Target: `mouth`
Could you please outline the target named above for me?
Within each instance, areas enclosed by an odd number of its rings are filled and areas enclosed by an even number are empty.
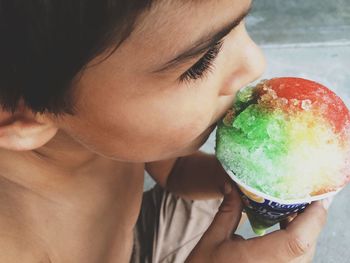
[[[202,134],[203,139],[203,143],[208,139],[210,135],[215,129],[217,125],[217,122],[216,122],[210,126],[205,130],[204,131]]]
[[[204,130],[201,137],[203,137],[204,138],[203,143],[205,143],[209,137],[211,133],[215,130],[217,126],[219,121],[226,115],[226,110],[225,113],[217,119],[214,123]]]
[[[214,131],[217,126],[218,123],[216,121],[215,123],[208,127],[208,130],[212,131],[210,132]]]
[[[196,139],[194,144],[198,146],[196,147],[199,148],[204,144],[205,144],[208,139],[212,133],[216,128],[220,120],[226,115],[227,111],[225,108],[225,111],[222,112],[219,117],[217,117],[215,121],[202,132]]]

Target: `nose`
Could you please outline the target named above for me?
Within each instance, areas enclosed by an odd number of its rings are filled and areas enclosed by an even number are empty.
[[[246,85],[259,78],[266,69],[266,61],[262,51],[250,37],[243,27],[243,31],[240,35],[240,41],[231,52],[235,54],[232,58],[235,64],[232,68],[231,72],[229,72],[227,79],[224,84],[220,91],[219,95],[224,96],[230,96],[234,95],[238,90]]]

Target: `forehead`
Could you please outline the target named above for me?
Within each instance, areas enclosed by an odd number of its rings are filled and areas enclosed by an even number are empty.
[[[157,56],[153,58],[155,63],[160,63],[170,58],[180,51],[194,43],[202,37],[238,17],[250,4],[250,0],[213,0],[191,1],[172,1],[166,0],[164,1],[158,1],[152,5],[152,8],[141,15],[137,21],[136,27],[126,42],[136,50],[142,51],[145,53],[153,53],[157,48]]]

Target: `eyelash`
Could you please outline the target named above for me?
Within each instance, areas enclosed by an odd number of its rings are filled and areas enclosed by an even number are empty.
[[[222,46],[222,41],[219,41],[207,51],[207,53],[189,69],[179,77],[180,82],[187,82],[192,80],[196,80],[202,78],[209,72],[213,69],[213,63],[214,61],[217,57],[221,50]]]

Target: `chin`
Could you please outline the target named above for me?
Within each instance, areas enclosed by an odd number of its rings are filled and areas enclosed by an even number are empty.
[[[200,149],[202,145],[206,144],[205,143],[208,139],[211,133],[215,130],[216,126],[216,123],[206,129],[198,136],[188,145],[180,151],[179,152],[179,156],[183,156],[190,155],[194,153]]]

